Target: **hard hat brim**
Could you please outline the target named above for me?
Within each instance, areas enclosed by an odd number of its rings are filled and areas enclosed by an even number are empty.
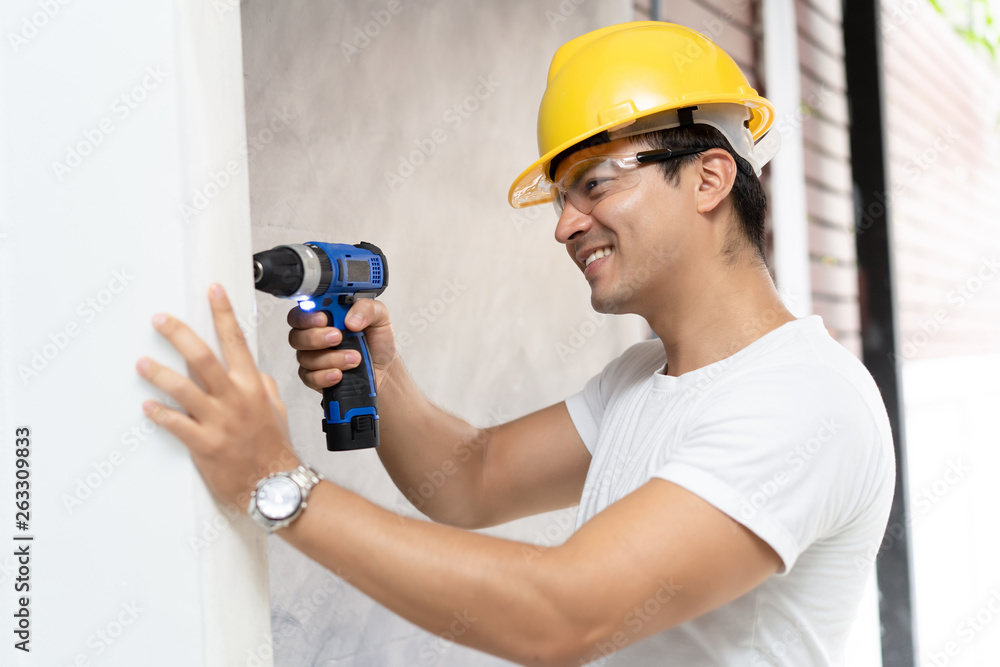
[[[552,159],[561,153],[593,136],[621,125],[621,121],[615,121],[596,128],[584,136],[576,137],[553,148],[534,162],[514,180],[508,191],[508,202],[516,209],[552,202],[552,196],[549,189],[552,184],[547,174],[547,168]],[[696,106],[700,104],[734,103],[742,105],[750,109],[753,115],[749,128],[755,141],[760,139],[767,132],[774,120],[775,112],[771,103],[762,97],[730,96],[711,95],[703,99],[695,98],[685,101],[684,106]],[[678,107],[674,104],[643,111],[642,116],[651,115]]]

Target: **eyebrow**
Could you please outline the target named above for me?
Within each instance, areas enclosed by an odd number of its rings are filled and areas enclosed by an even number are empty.
[[[607,131],[603,131],[583,141],[573,145],[556,155],[550,162],[548,173],[550,181],[555,181],[555,174],[560,163],[566,158],[576,152],[598,145],[606,143],[610,143],[611,139]]]

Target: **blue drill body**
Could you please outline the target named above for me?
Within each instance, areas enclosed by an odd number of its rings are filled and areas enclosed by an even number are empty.
[[[345,325],[346,314],[358,298],[376,298],[387,286],[387,264],[383,252],[374,245],[363,242],[357,245],[312,242],[304,244],[283,245],[254,255],[254,264],[256,288],[279,297],[295,299],[303,311],[321,312],[327,316],[327,325],[339,329],[343,335],[342,343],[334,349],[355,349],[363,359],[357,367],[344,371],[341,382],[323,391],[323,429],[327,436],[327,446],[330,451],[351,450],[378,446],[379,438],[376,386],[369,349],[363,332],[349,332]]]

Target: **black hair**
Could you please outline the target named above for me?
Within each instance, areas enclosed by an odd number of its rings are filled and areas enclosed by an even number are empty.
[[[736,218],[738,238],[731,238],[724,249],[725,253],[734,258],[743,249],[751,249],[762,264],[766,262],[765,235],[765,216],[767,204],[765,193],[758,177],[741,169],[737,169],[734,184],[730,193]],[[652,149],[704,147],[724,149],[736,158],[736,153],[725,136],[715,127],[705,124],[693,124],[649,133],[633,137],[634,141],[648,143]],[[675,186],[679,183],[681,168],[697,159],[698,154],[663,161],[659,166],[668,183]]]

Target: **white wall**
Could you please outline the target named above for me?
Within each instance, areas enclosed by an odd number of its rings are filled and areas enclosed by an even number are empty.
[[[72,2],[4,1],[0,15],[5,34],[0,54],[0,498],[5,518],[0,536],[0,615],[6,620],[0,665],[207,665],[270,664],[265,541],[245,518],[232,523],[215,508],[183,445],[142,415],[141,401],[158,393],[135,373],[135,361],[147,354],[184,372],[183,361],[149,324],[153,314],[164,310],[182,318],[212,345],[216,341],[207,301],[207,285],[221,280],[241,313],[251,312],[248,171],[238,149],[245,139],[238,11],[218,17],[208,3],[183,0]],[[30,519],[27,531],[15,529],[15,427],[30,429]],[[235,173],[196,220],[188,220],[180,209],[230,160]],[[10,628],[21,596],[29,598],[31,653],[16,650]],[[24,575],[13,556],[16,546],[30,543],[30,590],[14,590]],[[14,536],[33,536],[31,542],[16,542]]]
[[[511,180],[536,157],[535,120],[550,59],[560,44],[591,29],[631,19],[629,2],[518,1],[465,3],[403,0],[391,14],[386,1],[335,3],[302,0],[278,3],[258,1],[243,6],[248,135],[260,145],[250,164],[251,206],[255,252],[282,243],[314,240],[376,243],[388,254],[389,286],[384,295],[399,335],[407,335],[402,356],[419,385],[442,406],[480,425],[518,416],[566,398],[624,348],[645,335],[644,324],[636,318],[597,318],[590,307],[588,285],[553,238],[555,219],[551,206],[515,212],[505,202]],[[269,544],[277,665],[484,665],[502,662],[449,645],[386,611],[275,539]],[[291,415],[293,439],[302,455],[334,480],[391,509],[414,516],[415,511],[388,479],[374,452],[328,453],[323,446],[318,395],[299,383],[293,351],[287,346],[286,302],[260,297],[262,366],[278,380]],[[563,540],[573,525],[575,509],[506,525],[488,532],[526,541],[551,543]],[[393,187],[384,177],[412,155],[421,164]],[[342,46],[367,28],[372,35],[345,56]],[[418,151],[438,137],[430,156]]]

